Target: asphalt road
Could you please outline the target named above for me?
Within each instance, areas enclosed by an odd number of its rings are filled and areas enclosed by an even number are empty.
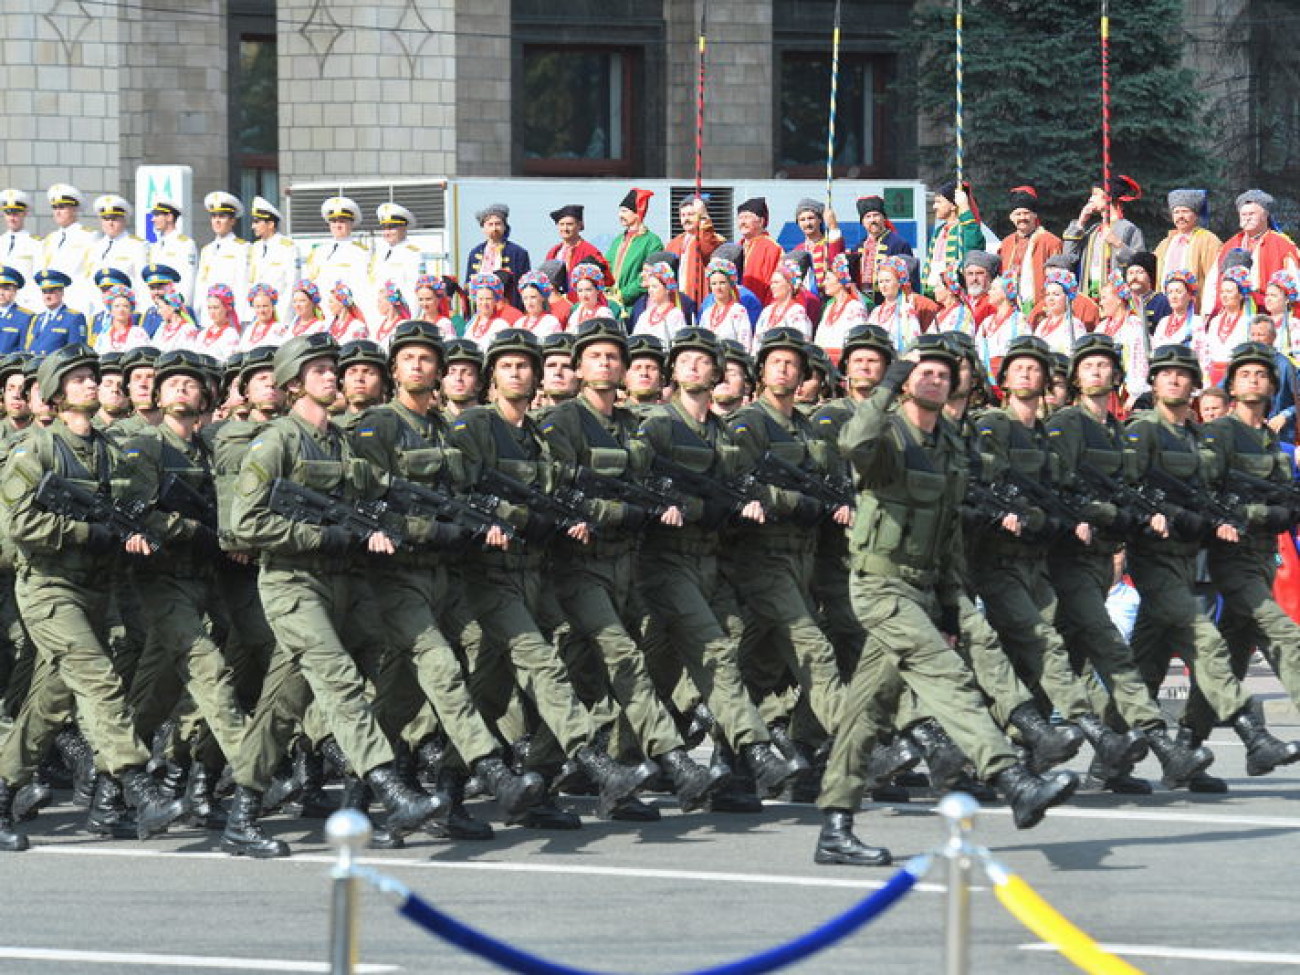
[[[580,832],[545,834],[503,827],[491,844],[450,844],[415,836],[405,850],[368,854],[366,860],[458,918],[548,959],[604,972],[687,972],[754,953],[813,929],[879,887],[891,870],[818,867],[810,860],[819,817],[813,807],[773,803],[761,816],[683,815],[659,798],[663,821],[645,826],[588,821]],[[1243,748],[1231,732],[1217,731],[1211,743],[1218,757],[1214,770],[1232,783],[1226,797],[1160,791],[1138,799],[1083,794],[1032,831],[1016,831],[1000,806],[980,814],[974,838],[1082,929],[1148,973],[1248,973],[1300,967],[1300,911],[1296,901],[1300,802],[1300,764],[1258,780],[1245,777]],[[146,843],[93,840],[75,831],[81,817],[63,806],[31,823],[32,851],[0,858],[0,973],[113,975],[129,973],[326,971],[330,853],[321,824],[273,817],[267,829],[292,844],[295,855],[286,861],[252,862],[224,857],[211,834],[180,830]],[[937,868],[923,885],[868,928],[791,969],[800,972],[918,973],[943,971],[944,874]],[[361,895],[361,972],[473,973],[496,970],[414,927],[378,891]],[[973,896],[972,971],[1074,972],[1075,968],[1009,916],[979,876]],[[898,862],[936,847],[945,835],[931,796],[919,792],[908,805],[869,808],[859,816],[859,835],[890,848]],[[1300,720],[1276,698],[1275,684],[1255,682],[1273,696],[1268,708],[1277,733],[1300,738]],[[572,800],[574,808],[589,813],[592,800]],[[1153,758],[1141,770],[1158,779]]]

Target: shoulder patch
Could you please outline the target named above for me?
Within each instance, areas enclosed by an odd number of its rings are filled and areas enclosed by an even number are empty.
[[[361,437],[373,437],[375,434],[375,429],[373,427],[369,428],[357,429],[357,435]]]

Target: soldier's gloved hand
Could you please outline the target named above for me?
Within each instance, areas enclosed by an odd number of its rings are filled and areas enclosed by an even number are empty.
[[[321,541],[319,550],[322,555],[331,556],[340,556],[346,554],[352,547],[352,535],[346,528],[339,526],[327,526],[322,529]]]
[[[458,548],[466,544],[472,536],[472,532],[458,524],[439,521],[435,520],[431,522],[428,530],[422,539],[422,544],[432,549],[441,550]]]
[[[121,548],[121,544],[113,531],[101,524],[89,524],[89,535],[86,548],[89,553],[95,555],[102,555],[114,552]]]
[[[917,364],[905,359],[900,358],[891,363],[879,385],[887,389],[892,393],[896,393],[907,381]]]

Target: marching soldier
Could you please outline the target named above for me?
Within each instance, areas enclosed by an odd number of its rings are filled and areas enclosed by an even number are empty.
[[[301,278],[301,258],[295,242],[279,232],[282,217],[280,211],[262,196],[255,196],[250,208],[251,225],[254,238],[249,247],[249,265],[248,280],[251,285],[270,285],[279,297],[277,309],[280,322],[290,322],[293,317],[292,302],[294,287]]]
[[[447,342],[445,346],[446,371],[441,384],[443,408],[449,422],[457,418],[460,414],[484,401],[483,376],[484,357],[479,347],[472,339],[458,338]]]
[[[625,380],[629,408],[643,418],[664,402],[666,349],[657,336],[641,334],[628,337],[629,364]]]
[[[109,493],[118,462],[117,453],[90,422],[98,407],[98,366],[96,354],[83,344],[74,344],[45,357],[38,372],[38,385],[58,414],[49,428],[34,428],[11,453],[0,482],[0,498],[7,508],[9,535],[17,551],[17,603],[38,656],[31,688],[10,732],[0,744],[0,850],[26,850],[28,838],[11,830],[10,814],[12,790],[24,785],[75,705],[94,749],[99,773],[87,826],[94,833],[114,833],[128,824],[122,796],[135,810],[135,831],[142,840],[185,815],[185,804],[164,798],[144,768],[148,753],[134,733],[121,682],[105,647],[104,635],[114,563],[125,544],[107,525],[82,520],[42,499],[39,488],[61,479],[88,493]],[[132,533],[125,541],[127,551],[143,551],[149,543],[141,533]]]
[[[468,648],[472,688],[489,718],[494,719],[505,713],[511,691],[516,682],[535,706],[544,724],[570,763],[553,784],[557,790],[580,768],[599,786],[598,816],[608,818],[621,801],[631,798],[652,773],[648,768],[621,766],[593,744],[596,730],[569,682],[563,662],[537,623],[542,609],[542,566],[548,533],[561,532],[580,545],[589,542],[592,529],[586,520],[557,521],[554,513],[536,509],[541,495],[553,486],[558,471],[528,411],[535,393],[541,365],[541,349],[534,335],[522,329],[506,329],[496,336],[486,354],[486,369],[495,394],[492,405],[468,410],[452,423],[451,441],[464,455],[469,482],[490,490],[495,483],[492,474],[504,475],[506,484],[522,484],[502,507],[501,515],[526,535],[527,547],[509,546],[501,531],[488,532],[488,547],[469,551],[461,564],[469,606],[483,633],[478,647]]]
[[[542,416],[551,408],[573,399],[579,394],[580,382],[574,367],[574,348],[575,334],[566,332],[557,332],[545,337],[541,342],[542,360],[541,394],[538,407]]]
[[[201,249],[193,294],[187,296],[190,300],[201,304],[198,322],[203,329],[211,324],[207,311],[207,296],[214,285],[225,285],[236,298],[237,317],[242,321],[250,318],[246,298],[249,288],[249,244],[234,233],[236,223],[244,215],[244,206],[238,198],[225,191],[215,191],[204,197],[204,206],[209,214],[214,239]]]
[[[553,561],[556,596],[570,626],[567,638],[569,671],[581,698],[590,706],[612,693],[640,748],[669,776],[684,812],[701,807],[726,776],[720,769],[704,769],[690,758],[647,673],[641,650],[630,632],[637,627],[632,601],[635,549],[641,527],[657,513],[625,498],[599,498],[591,502],[596,534],[586,545],[561,538]],[[632,441],[640,423],[634,413],[615,404],[627,362],[627,337],[621,326],[612,319],[592,319],[582,325],[573,346],[572,362],[582,387],[577,397],[550,409],[540,427],[557,462],[591,472],[597,477],[621,480],[643,472],[645,445]],[[681,508],[671,504],[656,516],[659,524],[671,529],[683,525]],[[592,668],[586,665],[589,650],[599,655]]]
[[[156,199],[150,211],[156,239],[153,243],[147,246],[147,261],[150,266],[164,266],[176,272],[175,288],[184,296],[187,303],[192,303],[195,298],[195,281],[199,260],[199,253],[197,245],[193,238],[180,232],[177,225],[182,213],[179,203],[174,199],[166,197]],[[146,276],[145,284],[152,288]]]
[[[277,643],[240,755],[233,758],[236,791],[221,845],[228,853],[262,858],[288,855],[288,845],[266,836],[257,824],[262,797],[287,746],[294,719],[300,719],[312,698],[353,772],[370,786],[388,810],[387,829],[400,837],[447,813],[447,798],[419,794],[402,782],[393,766],[394,753],[368,706],[360,672],[337,634],[349,602],[345,584],[348,552],[355,551],[352,533],[338,524],[322,527],[287,517],[271,500],[279,479],[346,501],[376,492],[367,464],[353,456],[341,431],[330,422],[329,408],[337,397],[338,346],[328,335],[314,334],[290,340],[274,354],[275,385],[286,390],[291,403],[288,414],[269,423],[251,444],[242,465],[231,505],[233,548],[260,553],[259,593]],[[371,554],[390,557],[396,549],[389,535],[376,530],[362,543]]]

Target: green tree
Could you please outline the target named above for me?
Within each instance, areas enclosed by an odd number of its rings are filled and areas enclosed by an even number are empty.
[[[1043,221],[1059,234],[1102,178],[1101,121],[1100,0],[966,0],[964,11],[964,119],[966,171],[982,204],[983,217],[998,233],[1009,232],[1004,196],[1011,187],[1031,183],[1039,193]],[[1194,73],[1180,65],[1182,0],[1112,0],[1110,7],[1110,49],[1112,173],[1133,176],[1144,188],[1144,200],[1127,208],[1128,215],[1146,229],[1152,247],[1167,224],[1164,196],[1172,187],[1217,185],[1217,172],[1202,142],[1201,100]],[[920,110],[950,128],[954,117],[954,3],[918,3],[910,41],[919,54],[917,99]],[[951,137],[943,147],[922,151],[921,168],[936,181],[953,178],[954,155]]]

